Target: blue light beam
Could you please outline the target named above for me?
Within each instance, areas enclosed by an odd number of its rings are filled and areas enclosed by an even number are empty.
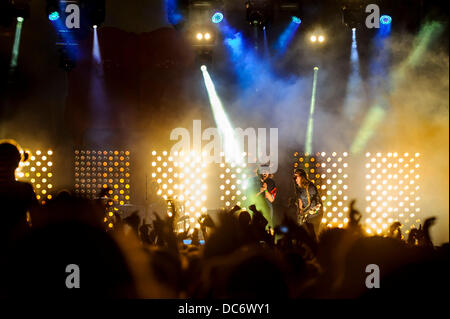
[[[352,28],[352,40],[350,60],[350,72],[349,77],[347,83],[347,90],[344,105],[344,113],[348,119],[353,121],[358,111],[360,111],[363,105],[364,99],[364,91],[362,85],[363,81],[362,81],[360,72],[359,63],[359,58],[357,45],[356,32],[356,28]]]
[[[219,26],[219,29],[223,36],[224,40],[224,44],[229,54],[230,60],[238,78],[239,83],[242,88],[257,87],[264,81],[270,78],[270,65],[260,58],[252,45],[246,43],[242,33],[237,31],[230,26],[225,19]]]
[[[97,64],[101,64],[101,55],[99,43],[98,34],[98,28],[94,26],[93,31],[93,44],[92,55],[94,59],[94,60]]]
[[[295,34],[300,25],[301,24],[296,22],[292,21],[291,21],[288,26],[283,32],[280,36],[275,45],[275,50],[277,51],[277,55],[281,56],[285,53]]]

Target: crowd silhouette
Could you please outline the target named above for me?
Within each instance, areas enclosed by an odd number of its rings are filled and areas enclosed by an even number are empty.
[[[0,243],[2,251],[0,262],[0,298],[38,297],[75,298],[203,298],[212,299],[235,298],[271,298],[275,299],[300,298],[328,299],[333,298],[383,298],[438,297],[448,281],[448,244],[434,246],[430,236],[430,229],[437,220],[433,217],[426,219],[422,225],[405,236],[400,223],[392,223],[387,236],[367,236],[360,222],[362,215],[351,202],[347,228],[331,228],[315,234],[314,229],[287,218],[278,226],[271,230],[267,230],[267,221],[254,205],[248,211],[236,206],[230,210],[221,212],[216,222],[206,214],[199,219],[200,227],[191,232],[179,232],[176,228],[177,208],[172,205],[172,214],[164,219],[157,215],[151,224],[141,223],[136,213],[123,219],[116,213],[114,229],[107,229],[103,220],[105,209],[101,200],[87,200],[73,196],[70,191],[62,190],[43,206],[38,204],[31,185],[16,181],[14,173],[24,156],[12,142],[0,144]],[[68,289],[65,284],[68,264],[80,266],[80,289]],[[366,287],[366,266],[376,264],[380,270],[380,289]]]

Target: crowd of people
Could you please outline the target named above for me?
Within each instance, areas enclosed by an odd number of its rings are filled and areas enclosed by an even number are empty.
[[[62,190],[43,206],[38,205],[31,184],[16,181],[14,173],[23,156],[14,144],[3,142],[0,146],[0,243],[2,251],[0,262],[0,298],[28,297],[123,298],[206,298],[211,299],[234,298],[278,298],[354,298],[439,296],[441,288],[446,288],[448,263],[448,243],[435,247],[430,236],[430,230],[436,218],[427,218],[419,228],[404,235],[400,222],[393,223],[387,236],[367,236],[360,222],[361,214],[351,203],[349,211],[349,222],[345,228],[327,228],[316,235],[314,228],[286,218],[280,225],[268,230],[267,221],[253,204],[248,211],[237,206],[230,210],[221,212],[215,221],[207,215],[202,217],[199,228],[181,233],[176,228],[176,207],[172,205],[173,213],[164,218],[156,215],[151,224],[142,223],[135,213],[123,219],[117,214],[114,228],[108,230],[103,220],[105,211],[102,200],[87,200],[73,196],[70,191]],[[69,289],[66,284],[67,265],[78,265],[80,273],[80,289]],[[367,288],[367,265],[377,265],[380,271],[380,288]]]

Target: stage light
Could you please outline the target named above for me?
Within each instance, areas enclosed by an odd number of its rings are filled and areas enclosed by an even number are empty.
[[[350,59],[350,64],[351,70],[348,76],[347,85],[347,91],[345,96],[344,109],[345,114],[347,118],[353,120],[356,115],[360,110],[360,106],[362,102],[363,90],[362,84],[363,82],[361,78],[360,69],[360,65],[356,33],[356,28],[352,28],[352,39]]]
[[[323,204],[324,215],[322,221],[326,225],[328,220],[328,227],[343,227],[349,220],[343,217],[348,210],[344,202],[348,200],[347,192],[348,188],[346,183],[348,176],[346,173],[347,168],[342,161],[339,161],[339,157],[337,153],[332,153],[336,156],[330,157],[324,152],[318,152],[314,155],[310,155],[306,153],[300,153],[296,152],[294,155],[295,159],[294,168],[302,168],[319,191]]]
[[[291,21],[286,28],[280,35],[275,45],[275,48],[277,52],[277,56],[280,56],[284,54],[288,48],[289,45],[292,41],[301,22],[300,18],[296,17],[297,16],[292,16]],[[268,42],[267,35],[266,31],[264,31],[265,51],[266,56],[268,57],[269,55]]]
[[[51,167],[42,166],[41,161],[49,160],[53,153],[54,152],[48,151],[41,156],[42,152],[38,150],[34,153],[37,155],[31,155],[32,153],[31,151],[27,151],[31,156],[27,162],[20,162],[19,167],[16,172],[16,179],[22,181],[28,182],[32,184],[35,190],[38,199],[41,204],[45,204],[47,199],[51,199],[51,195],[47,193],[49,193],[53,186],[51,183],[53,174],[50,171]]]
[[[58,11],[55,11],[51,12],[48,16],[49,20],[51,21],[55,21],[59,19],[60,17],[59,13]]]
[[[214,119],[219,130],[219,134],[221,135],[225,152],[226,159],[238,164],[242,163],[242,156],[241,146],[236,139],[234,130],[228,117],[225,111],[221,101],[217,94],[215,86],[211,77],[205,68],[202,72],[204,81],[208,94],[209,99],[213,113]]]
[[[372,214],[370,216],[375,221],[367,220],[365,221],[372,224],[372,228],[383,229],[383,224],[390,224],[394,221],[398,221],[403,224],[404,229],[403,234],[406,236],[411,228],[416,227],[415,223],[421,220],[409,220],[409,217],[420,212],[420,208],[416,207],[419,199],[415,192],[421,188],[409,189],[409,185],[413,180],[414,177],[404,173],[402,169],[403,165],[398,165],[404,158],[400,158],[397,153],[388,153],[386,157],[381,153],[372,154],[367,152],[366,157],[367,164],[374,163],[382,165],[375,165],[376,168],[367,167],[366,177],[368,181],[372,178],[371,185],[366,185],[366,198],[367,204],[366,211]],[[405,154],[406,160],[410,160],[415,161],[416,159],[408,154]]]
[[[23,17],[17,17],[16,31],[15,33],[14,42],[11,59],[10,66],[10,75],[14,73],[17,66],[18,62],[19,53],[21,36],[22,26],[24,19]]]
[[[118,210],[120,206],[130,203],[130,180],[131,176],[129,151],[115,151],[75,150],[74,154],[75,170],[74,174],[75,180],[75,194],[91,199],[98,198],[100,192],[108,189],[106,196],[109,198],[107,208],[105,212],[107,216],[106,222],[112,222],[109,216],[114,210]]]
[[[46,0],[46,13],[50,21],[57,21],[60,17],[60,12],[59,14],[60,9],[60,5],[59,0]]]
[[[310,41],[312,42],[316,42],[317,40],[317,36],[313,35],[310,37]]]
[[[221,12],[218,12],[214,13],[214,14],[211,19],[213,23],[217,24],[223,21],[224,17],[224,16]]]
[[[292,22],[297,24],[301,24],[301,19],[299,17],[295,16],[292,17]]]
[[[384,24],[385,25],[390,24],[392,22],[392,18],[388,15],[382,15],[380,18],[380,23]]]
[[[320,35],[318,38],[319,43],[320,42],[324,42],[325,39],[324,36]]]
[[[246,200],[244,192],[244,188],[238,174],[244,169],[243,165],[234,163],[227,162],[224,154],[221,154],[220,177],[222,181],[222,185],[219,186],[220,192],[220,199],[225,207],[237,205],[241,206],[242,203]],[[242,154],[243,158],[247,155]],[[247,176],[243,176],[244,180]]]
[[[207,57],[209,52],[211,52],[210,47],[215,46],[215,31],[209,27],[196,27],[194,32],[191,35],[191,42],[193,46],[202,48],[198,52],[200,58],[200,61],[206,61],[202,63],[206,63]]]
[[[92,55],[97,64],[97,66],[101,66],[101,61],[102,63],[100,48],[97,26],[98,25],[94,25],[93,28],[93,38]],[[101,73],[102,69],[98,69]],[[96,79],[92,80],[95,81],[96,81]]]
[[[200,71],[207,71],[207,67],[204,65],[202,65],[200,69],[202,70]]]
[[[152,154],[153,158],[150,162],[156,163],[156,167],[152,165],[152,179],[157,182],[159,186],[158,195],[162,196],[165,200],[177,200],[183,202],[178,204],[183,206],[178,208],[185,211],[186,221],[177,222],[178,226],[178,231],[194,227],[196,221],[192,218],[196,217],[207,210],[204,205],[207,198],[205,193],[206,187],[203,180],[207,175],[204,171],[203,161],[197,161],[198,157],[195,153],[185,155],[181,152],[172,156],[166,151],[158,152],[153,150]],[[189,168],[184,165],[189,163]],[[189,172],[196,172],[197,174],[191,173]],[[186,175],[182,172],[186,172]],[[190,178],[187,177],[189,174]]]
[[[316,95],[317,82],[318,72],[318,67],[314,67],[314,71],[313,84],[311,100],[310,107],[310,112],[308,122],[306,135],[305,142],[305,153],[312,153],[313,144],[314,122],[315,105]]]

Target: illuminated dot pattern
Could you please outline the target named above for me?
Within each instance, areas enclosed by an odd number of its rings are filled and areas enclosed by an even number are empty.
[[[207,175],[206,170],[207,166],[206,162],[202,160],[202,155],[198,155],[193,152],[189,154],[175,152],[172,157],[168,151],[152,151],[151,156],[151,174],[152,180],[158,184],[158,195],[162,196],[165,200],[171,199],[176,200],[181,202],[183,207],[179,207],[180,211],[184,214],[186,223],[183,224],[193,232],[194,227],[200,227],[198,223],[198,219],[201,215],[206,213],[207,209],[205,206],[207,189],[206,181]]]
[[[416,227],[420,224],[421,219],[419,218],[421,210],[419,206],[420,200],[419,186],[420,174],[419,153],[366,153],[365,169],[366,173],[365,177],[367,182],[365,189],[365,194],[366,206],[364,223],[366,230],[369,234],[379,235],[386,234],[390,226],[393,222],[398,221],[403,225],[402,231],[403,235],[408,234],[410,229]]]
[[[348,167],[348,153],[344,152],[339,154],[335,152],[330,153],[322,152],[318,152],[313,155],[306,153],[299,153],[297,152],[293,154],[295,159],[294,168],[302,168],[308,175],[308,177],[318,190],[322,200],[324,213],[322,221],[327,227],[335,227],[344,228],[348,221]]]
[[[16,179],[20,181],[28,182],[32,184],[38,200],[41,204],[45,204],[47,200],[52,198],[51,192],[52,192],[54,186],[52,182],[53,178],[53,150],[37,150],[34,152],[27,150],[26,151],[29,155],[29,159],[25,162],[20,162],[19,167],[16,172]]]
[[[117,210],[119,206],[130,203],[130,191],[131,187],[130,180],[131,173],[130,160],[130,151],[125,151],[111,150],[107,151],[83,150],[75,150],[74,159],[75,163],[75,193],[83,197],[91,199],[98,198],[102,189],[108,189],[108,197],[112,199],[107,202],[108,208],[106,212],[105,222],[110,225],[114,210]]]
[[[240,206],[247,201],[246,191],[249,178],[254,176],[250,176],[246,162],[246,153],[241,154],[243,159],[239,165],[225,157],[223,153],[221,153],[221,162],[219,165],[219,191],[220,201],[223,205],[223,207],[228,208],[238,205]]]

